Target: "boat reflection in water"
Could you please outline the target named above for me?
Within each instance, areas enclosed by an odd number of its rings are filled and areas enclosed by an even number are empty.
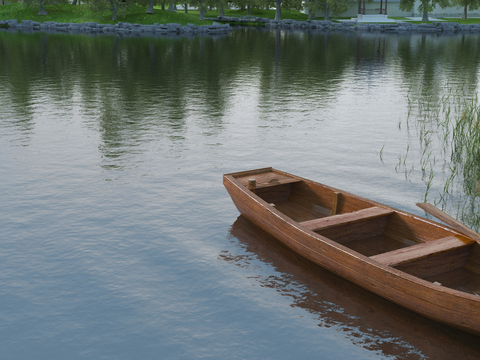
[[[421,358],[444,359],[456,358],[467,359],[480,359],[480,342],[478,337],[443,325],[416,314],[379,297],[302,258],[242,216],[239,216],[230,229],[232,240],[239,248],[238,255],[225,250],[219,255],[221,259],[243,268],[249,269],[256,260],[270,265],[276,270],[277,276],[260,275],[255,278],[259,285],[276,289],[279,294],[291,298],[292,306],[304,309],[316,319],[318,326],[327,327],[343,332],[354,344],[375,352],[403,359],[416,359]]]

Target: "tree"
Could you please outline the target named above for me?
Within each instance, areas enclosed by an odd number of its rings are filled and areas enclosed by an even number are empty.
[[[311,0],[307,2],[306,1],[305,5],[308,9],[309,13],[309,18],[312,19],[316,17],[315,15],[317,11],[322,10],[324,11],[324,16],[325,20],[329,20],[330,11],[334,16],[340,15],[349,9],[352,3],[352,0]]]
[[[146,13],[149,14],[154,14],[154,10],[153,7],[157,2],[158,4],[158,0],[137,0],[137,4],[141,5],[142,6],[147,6],[147,9]]]
[[[103,11],[108,10],[112,11],[112,21],[116,21],[119,15],[125,15],[128,7],[132,4],[131,0],[90,0],[90,6],[92,11],[96,12],[103,13]]]
[[[282,14],[282,9],[285,10],[296,10],[298,11],[303,10],[303,0],[275,0],[275,5],[276,9],[275,16],[275,20],[281,20]],[[265,3],[268,7],[270,4],[269,2],[265,2]]]
[[[246,8],[247,12],[247,15],[251,15],[251,9],[257,7],[262,6],[261,4],[264,2],[272,1],[270,0],[234,0],[229,2],[233,4],[233,5],[237,7],[242,13]],[[227,1],[221,0],[213,0],[215,1],[215,5],[217,9],[221,10],[219,6],[217,4],[222,1],[228,3],[228,0]]]
[[[199,20],[204,20],[205,18],[205,13],[207,9],[208,5],[206,0],[191,0],[190,3],[190,5],[197,7],[197,8],[199,12]]]
[[[153,10],[154,0],[149,0],[148,7],[146,13],[149,14],[154,14],[154,8]]]
[[[225,14],[225,9],[228,8],[228,0],[216,0],[215,3],[216,8],[219,10],[219,14],[220,16],[224,16]]]
[[[428,22],[429,20],[428,16],[428,12],[430,12],[434,9],[437,4],[442,8],[448,7],[450,5],[449,0],[420,0],[420,3],[418,7],[418,11],[423,14],[422,22]],[[400,0],[399,9],[403,11],[412,11],[415,4],[415,0]]]
[[[285,0],[275,0],[276,11],[275,14],[275,20],[281,20],[281,6],[284,1]]]
[[[480,6],[480,0],[452,0],[452,5],[460,6],[463,7],[462,19],[467,19],[467,9],[474,10],[478,9]]]
[[[24,3],[26,7],[28,7],[35,3],[39,5],[39,13],[36,15],[46,15],[49,13],[44,9],[44,5],[56,4],[61,3],[68,3],[68,0],[25,0]]]

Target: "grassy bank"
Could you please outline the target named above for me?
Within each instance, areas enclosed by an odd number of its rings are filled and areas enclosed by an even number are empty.
[[[430,19],[436,19],[436,20],[432,21],[425,22],[419,21],[411,21],[410,19],[402,17],[391,17],[392,19],[404,21],[416,24],[428,23],[437,22],[437,20],[441,20],[443,22],[450,22],[462,24],[480,24],[480,18],[463,19],[459,18],[436,18],[435,16],[429,16]]]
[[[183,25],[190,23],[197,25],[212,24],[211,20],[199,21],[199,14],[197,10],[189,10],[189,14],[185,14],[183,9],[176,12],[162,11],[159,6],[154,8],[155,14],[146,14],[146,7],[137,5],[131,6],[125,16],[119,16],[118,21],[111,21],[112,16],[111,12],[105,11],[103,14],[93,13],[87,5],[77,5],[61,4],[44,6],[49,15],[42,16],[37,14],[39,10],[37,5],[26,8],[23,4],[9,4],[0,7],[0,20],[16,19],[20,20],[33,20],[39,22],[51,21],[65,23],[75,23],[94,22],[108,24],[114,24],[118,22],[125,22],[149,25],[156,23],[160,24],[175,23]],[[307,20],[308,15],[295,11],[282,11],[282,18],[303,21]],[[273,19],[275,16],[275,10],[265,10],[251,9],[251,15],[254,16]],[[225,16],[247,16],[247,10],[242,11],[238,10],[225,10]],[[215,17],[219,15],[219,11],[215,10],[207,12],[206,17]]]
[[[131,7],[125,16],[119,16],[117,21],[112,21],[112,16],[111,12],[105,11],[103,14],[93,13],[87,5],[77,5],[61,4],[44,6],[49,14],[44,16],[38,15],[38,6],[32,6],[27,8],[22,4],[10,4],[8,5],[0,6],[0,20],[14,19],[23,20],[33,20],[39,22],[52,21],[64,23],[75,23],[94,22],[106,24],[114,24],[118,22],[125,22],[149,25],[156,23],[160,24],[175,23],[183,25],[190,23],[197,25],[211,24],[213,21],[200,21],[198,13],[186,14],[182,12],[175,12],[163,11],[155,7],[155,14],[146,14],[146,7],[135,5]]]
[[[146,7],[137,5],[131,6],[125,16],[120,16],[116,22],[111,20],[112,14],[108,11],[103,12],[103,14],[92,12],[87,5],[77,5],[61,4],[44,6],[49,15],[42,16],[37,14],[39,10],[37,5],[26,8],[23,4],[9,4],[0,6],[0,20],[16,19],[20,20],[33,20],[38,22],[53,21],[63,23],[69,22],[74,23],[94,22],[108,24],[114,24],[118,22],[125,22],[149,25],[156,23],[160,24],[175,23],[183,25],[190,23],[197,25],[201,25],[212,24],[211,20],[199,21],[199,14],[197,10],[191,9],[187,15],[182,9],[175,12],[163,11],[159,7],[155,7],[155,14],[146,14]],[[282,10],[282,19],[291,19],[299,21],[306,21],[309,15],[296,11],[292,11]],[[251,16],[274,19],[275,17],[275,10],[271,10],[251,9]],[[463,19],[459,18],[445,18],[444,21],[451,22],[456,22],[460,24],[480,24],[480,18]],[[239,17],[247,16],[247,10],[236,10],[226,10],[224,15]],[[208,11],[205,17],[216,17],[220,14],[218,10]],[[419,21],[410,21],[406,18],[396,17],[391,18],[418,24],[423,23]],[[336,19],[351,19],[339,17]],[[316,19],[324,19],[320,17]],[[331,20],[336,21],[332,17]]]
[[[299,21],[305,21],[309,18],[307,14],[296,11],[282,10],[282,19],[291,19]],[[251,16],[273,19],[275,18],[275,10],[251,9]],[[239,17],[248,16],[246,9],[242,11],[237,9],[235,10],[225,10],[225,16],[232,16]],[[219,15],[219,11],[215,10],[206,14],[207,17],[215,17]]]

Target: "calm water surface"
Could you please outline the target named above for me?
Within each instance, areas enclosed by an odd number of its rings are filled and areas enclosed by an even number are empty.
[[[316,34],[237,29],[228,36],[216,38],[172,39],[97,37],[0,32],[0,352],[5,359],[347,359],[477,359],[480,355],[480,342],[473,336],[439,325],[393,305],[301,259],[240,216],[223,187],[222,173],[272,166],[421,215],[414,203],[425,200],[434,201],[443,191],[450,151],[437,136],[432,139],[436,180],[429,186],[422,167],[426,133],[437,134],[436,125],[421,121],[426,103],[440,99],[452,89],[471,99],[477,94],[480,59],[480,37],[472,36],[435,37],[426,35]],[[460,187],[451,203],[467,195]]]

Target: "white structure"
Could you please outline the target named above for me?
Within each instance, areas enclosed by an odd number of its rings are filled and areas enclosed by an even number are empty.
[[[393,22],[397,22],[394,20],[387,17],[389,16],[384,14],[380,14],[368,15],[358,14],[358,18],[352,18],[352,20],[356,20],[359,23],[363,23],[361,22],[367,23],[371,23],[376,22],[380,23]]]
[[[420,1],[416,0],[414,7],[410,12],[399,10],[400,0],[374,0],[371,2],[361,0],[360,7],[359,2],[355,2],[348,11],[344,12],[339,16],[357,18],[359,14],[363,15],[387,15],[390,17],[422,17],[423,14],[418,12],[418,6],[420,5]],[[437,5],[434,10],[428,13],[429,17],[436,18],[451,17],[462,18],[463,8],[459,7],[451,7],[443,9]],[[467,17],[480,17],[480,10],[468,10]],[[315,14],[320,18],[325,15],[323,11],[319,11]],[[308,2],[305,3],[306,11],[308,14]],[[384,23],[388,21],[380,21]],[[366,11],[363,13],[363,8]],[[329,17],[332,17],[331,12]],[[377,22],[376,20],[372,22]]]

